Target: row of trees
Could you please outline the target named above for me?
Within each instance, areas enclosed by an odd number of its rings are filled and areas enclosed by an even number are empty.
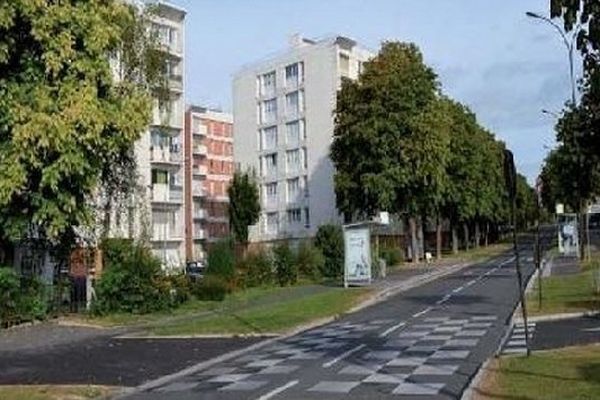
[[[540,176],[542,187],[542,200],[545,207],[552,213],[557,203],[565,204],[568,209],[580,215],[580,239],[584,238],[582,232],[584,225],[583,217],[587,207],[600,193],[600,12],[600,8],[595,0],[551,0],[550,5],[552,17],[562,19],[565,30],[575,35],[576,45],[583,58],[583,72],[581,80],[578,82],[580,98],[576,99],[574,95],[572,100],[565,105],[555,127],[558,146],[548,154]],[[582,257],[584,248],[580,246]]]
[[[435,221],[437,228],[437,256],[441,257],[441,237],[443,220],[449,221],[452,228],[453,251],[457,251],[459,246],[458,230],[462,227],[465,246],[469,246],[470,228],[473,226],[476,246],[509,220],[509,207],[503,172],[503,157],[505,145],[494,138],[493,134],[479,125],[474,114],[465,106],[443,94],[435,72],[424,63],[422,55],[416,45],[396,42],[385,42],[377,56],[364,65],[363,74],[355,81],[344,79],[338,97],[335,113],[335,131],[330,155],[336,169],[335,184],[337,205],[347,220],[369,218],[379,211],[389,211],[407,219],[410,231],[413,260],[420,258],[417,242],[426,221]],[[518,176],[518,223],[525,226],[533,216],[535,195],[523,176]]]

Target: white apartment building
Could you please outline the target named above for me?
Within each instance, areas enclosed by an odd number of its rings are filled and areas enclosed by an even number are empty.
[[[259,223],[250,229],[250,241],[264,241],[287,238],[313,237],[321,223],[340,222],[340,216],[335,206],[335,197],[333,179],[334,169],[328,154],[333,135],[336,97],[343,76],[354,79],[360,74],[363,63],[374,55],[370,51],[358,45],[354,40],[339,36],[316,41],[294,36],[287,51],[243,68],[234,76],[233,85],[234,120],[234,158],[240,169],[255,169],[259,179],[261,203],[261,214]]]
[[[184,23],[186,12],[173,5],[159,1],[156,15],[152,17],[152,29],[156,30],[162,48],[167,54],[168,60],[165,66],[165,73],[168,78],[169,100],[160,102],[155,100],[152,123],[136,144],[135,149],[138,171],[138,188],[126,214],[116,211],[111,230],[111,237],[144,237],[149,240],[156,256],[161,259],[165,268],[179,268],[185,263],[184,179],[184,117],[185,113],[184,92]]]

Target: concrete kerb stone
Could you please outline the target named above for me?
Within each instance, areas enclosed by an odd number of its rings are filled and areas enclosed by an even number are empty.
[[[234,358],[259,349],[275,342],[298,334],[304,331],[318,327],[334,321],[340,317],[340,315],[324,318],[317,320],[289,331],[279,336],[268,339],[241,349],[226,353],[216,357],[191,366],[179,371],[144,383],[136,387],[123,389],[122,391],[113,397],[113,399],[124,399],[129,396],[138,393],[150,390],[164,385],[174,380],[199,372],[219,363],[227,361]],[[433,281],[437,279],[455,272],[476,263],[474,262],[453,265],[434,272],[411,278],[401,283],[396,287],[387,288],[375,294],[344,314],[353,313],[382,301],[393,295],[400,293]]]
[[[492,360],[491,358],[488,358],[480,367],[472,378],[469,384],[462,394],[460,400],[469,400],[473,399],[476,388],[478,388],[481,383]]]

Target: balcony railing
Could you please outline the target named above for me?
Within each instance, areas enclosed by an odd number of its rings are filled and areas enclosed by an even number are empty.
[[[207,235],[205,230],[200,228],[195,228],[194,231],[194,239],[206,239]]]
[[[204,196],[204,191],[200,183],[194,182],[193,181],[192,188],[192,195],[198,197]]]
[[[200,155],[206,155],[207,153],[207,147],[204,145],[194,145],[193,148],[193,154]]]
[[[193,125],[193,134],[200,135],[207,135],[207,127],[204,125],[198,122],[195,122]]]
[[[155,202],[174,203],[181,203],[183,199],[183,190],[180,188],[178,188],[164,184],[153,184],[151,192],[151,201]]]
[[[167,147],[151,147],[151,161],[161,163],[180,164],[182,160],[182,156],[181,152],[177,152],[171,151],[171,149]]]
[[[196,219],[206,219],[207,216],[206,211],[205,209],[195,209],[193,213],[193,218]]]
[[[203,175],[201,176],[207,175],[208,171],[207,172],[207,167],[204,165],[194,165],[192,169],[194,175]]]

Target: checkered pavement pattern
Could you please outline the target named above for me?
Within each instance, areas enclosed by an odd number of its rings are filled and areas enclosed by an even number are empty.
[[[338,323],[325,326],[281,341],[255,352],[206,370],[180,381],[155,389],[161,392],[188,390],[200,391],[204,390],[235,393],[241,396],[246,392],[267,388],[274,378],[289,379],[302,367],[320,368],[312,382],[303,382],[303,390],[306,398],[337,394],[358,393],[374,389],[370,385],[378,385],[377,392],[391,396],[437,395],[441,392],[448,381],[494,323],[496,316],[480,315],[461,318],[440,317],[426,318],[382,338],[379,333],[399,321],[387,320],[378,320],[365,323]],[[329,366],[327,362],[358,346],[359,350]]]

